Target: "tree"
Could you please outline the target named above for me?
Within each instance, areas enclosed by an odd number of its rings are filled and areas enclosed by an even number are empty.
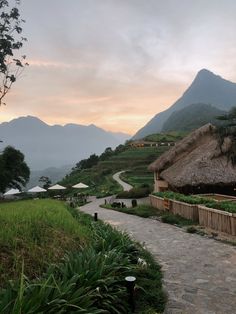
[[[25,61],[26,56],[16,56],[19,49],[22,48],[24,42],[27,38],[21,37],[22,29],[21,24],[26,22],[20,18],[18,7],[20,3],[20,0],[15,0],[15,5],[10,8],[8,0],[0,0],[0,105],[6,103],[3,103],[3,99],[6,95],[10,89],[12,85],[16,80],[22,72],[25,66],[28,65]]]
[[[50,177],[45,176],[41,176],[39,180],[39,182],[45,183],[43,184],[43,188],[45,189],[48,189],[52,183],[50,179],[48,178]]]
[[[72,169],[74,170],[80,170],[88,168],[91,168],[97,164],[99,160],[99,157],[95,154],[93,154],[88,157],[90,158],[84,159],[83,159],[79,162],[77,163],[75,168]]]
[[[2,154],[0,156],[0,192],[4,193],[5,192],[7,188],[17,188],[21,190],[22,186],[25,186],[29,179],[30,173],[30,172],[29,168],[24,160],[24,155],[18,150],[10,146],[9,146],[4,149]]]

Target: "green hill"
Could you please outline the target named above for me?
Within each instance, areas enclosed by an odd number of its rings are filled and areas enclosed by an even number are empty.
[[[89,189],[84,190],[87,192],[98,196],[104,196],[117,193],[121,191],[121,187],[113,180],[112,175],[117,172],[123,170],[127,170],[122,176],[125,181],[136,187],[140,187],[145,184],[150,186],[152,189],[153,181],[153,173],[147,170],[148,165],[161,155],[164,152],[169,148],[168,146],[138,147],[130,147],[130,142],[125,145],[120,145],[114,150],[107,148],[104,153],[99,156],[92,155],[87,159],[80,162],[73,168],[72,172],[61,181],[61,184],[69,186],[82,182],[88,185]],[[171,141],[179,140],[182,137],[180,133],[173,134],[171,136]],[[155,138],[162,138],[169,135],[160,134],[162,135],[151,135]]]
[[[178,131],[191,131],[200,127],[209,122],[215,124],[219,123],[216,118],[217,116],[225,114],[226,112],[219,109],[211,105],[198,103],[199,104],[193,104],[183,109],[174,112],[171,115],[163,125],[163,132]]]
[[[174,113],[178,111],[188,107],[192,104],[211,104],[218,109],[227,111],[235,106],[236,92],[236,83],[228,81],[206,69],[201,69],[197,74],[195,78],[189,87],[177,101],[171,106],[166,110],[157,114],[142,128],[133,136],[133,139],[138,139],[142,138],[147,135],[159,132],[165,132],[163,127],[168,118]]]

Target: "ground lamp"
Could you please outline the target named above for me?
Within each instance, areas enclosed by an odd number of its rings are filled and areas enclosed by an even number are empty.
[[[129,276],[125,277],[125,280],[127,285],[127,289],[129,296],[129,302],[132,312],[135,310],[134,292],[135,283],[136,279],[136,277],[132,276]]]

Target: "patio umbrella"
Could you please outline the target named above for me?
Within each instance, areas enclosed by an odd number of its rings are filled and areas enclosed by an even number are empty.
[[[21,193],[22,192],[18,189],[11,189],[2,195],[5,195],[3,196],[13,195]]]
[[[48,187],[48,190],[63,190],[67,188],[65,187],[64,187],[58,184],[57,184],[53,186],[52,185],[49,189]]]
[[[29,190],[28,191],[28,192],[33,193],[37,193],[46,192],[46,189],[42,188],[38,186],[36,186],[34,187]]]
[[[88,188],[89,186],[81,182],[77,184],[72,186],[74,188],[79,188],[77,189],[82,188]]]

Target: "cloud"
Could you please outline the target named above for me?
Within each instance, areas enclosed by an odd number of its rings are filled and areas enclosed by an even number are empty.
[[[236,25],[235,15],[236,9],[236,2],[232,0],[223,1],[219,0],[168,0],[164,1],[158,0],[66,0],[24,0],[21,5],[22,17],[26,19],[24,34],[28,39],[23,52],[28,56],[30,66],[24,73],[23,77],[15,85],[7,100],[8,105],[2,112],[1,118],[26,114],[37,115],[52,123],[63,123],[72,122],[88,124],[93,123],[106,128],[123,131],[134,132],[145,124],[154,115],[170,106],[185,90],[201,68],[207,68],[228,79],[236,82],[236,64],[235,60],[236,46],[236,38],[234,32]]]

